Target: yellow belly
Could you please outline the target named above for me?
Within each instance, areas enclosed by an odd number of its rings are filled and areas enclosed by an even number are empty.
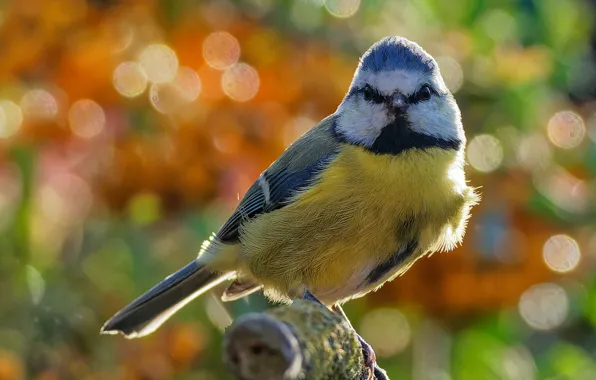
[[[420,151],[414,150],[398,156],[373,155],[358,147],[347,147],[321,176],[316,185],[297,195],[293,203],[281,209],[261,216],[247,223],[242,230],[240,253],[243,271],[264,284],[267,294],[274,299],[283,300],[308,289],[324,303],[330,304],[361,295],[379,286],[384,281],[397,275],[425,253],[443,249],[450,249],[462,239],[469,210],[476,199],[472,189],[467,187],[457,152],[436,148]],[[413,255],[398,268],[378,283],[362,285],[370,270],[390,257],[402,246],[413,239],[418,240],[418,247]]]

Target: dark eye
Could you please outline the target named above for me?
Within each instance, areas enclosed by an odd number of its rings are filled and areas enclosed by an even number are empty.
[[[379,103],[383,102],[383,98],[382,97],[378,92],[368,85],[367,85],[361,89],[365,100],[371,102]]]
[[[425,101],[430,99],[432,94],[432,90],[431,89],[428,85],[425,85],[421,87],[421,88],[416,94],[416,96],[417,100],[421,101]]]

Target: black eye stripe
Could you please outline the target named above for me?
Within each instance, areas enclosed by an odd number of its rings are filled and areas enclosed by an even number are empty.
[[[413,94],[408,97],[408,102],[411,103],[416,103],[428,100],[434,95],[440,96],[440,94],[431,86],[427,84],[424,84]],[[424,92],[427,90],[428,88],[428,92]]]
[[[365,100],[367,101],[371,101],[375,103],[382,103],[385,101],[385,97],[376,90],[371,87],[372,86],[366,85],[364,87],[360,88],[359,93],[360,91],[363,95]]]
[[[363,96],[365,100],[371,102],[379,104],[387,101],[388,97],[385,96],[369,85],[365,85],[365,86],[351,90],[348,95],[352,96],[359,93]],[[406,98],[408,104],[413,104],[428,100],[433,94],[440,97],[444,95],[440,93],[435,89],[431,86],[427,84],[424,84],[415,92]],[[421,96],[421,90],[427,87],[430,93],[430,97],[426,96]]]

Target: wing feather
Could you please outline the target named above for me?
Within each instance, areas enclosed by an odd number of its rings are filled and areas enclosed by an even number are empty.
[[[239,204],[234,213],[218,232],[217,237],[222,243],[234,243],[239,241],[239,229],[242,224],[260,214],[274,211],[282,208],[290,202],[295,192],[309,185],[334,157],[337,153],[341,144],[334,136],[332,130],[335,117],[331,115],[322,121],[294,143],[266,170],[262,173],[259,179],[253,183]]]

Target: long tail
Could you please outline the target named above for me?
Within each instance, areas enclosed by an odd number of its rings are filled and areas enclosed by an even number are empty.
[[[165,279],[150,290],[135,300],[108,320],[101,329],[101,334],[115,334],[120,333],[129,338],[135,338],[147,335],[154,331],[176,312],[196,297],[229,278],[231,276],[215,273],[195,260]]]

